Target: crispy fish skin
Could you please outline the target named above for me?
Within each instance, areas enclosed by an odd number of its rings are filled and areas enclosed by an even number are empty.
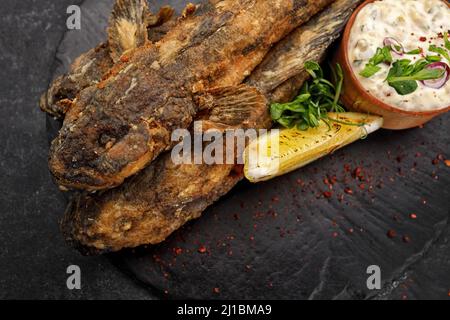
[[[169,154],[161,156],[151,165],[134,177],[126,181],[121,187],[95,195],[85,193],[76,195],[67,209],[61,227],[66,240],[85,254],[97,254],[145,244],[156,244],[162,242],[172,233],[188,221],[199,217],[203,210],[230,191],[243,176],[239,166],[215,165],[174,165]],[[273,102],[280,102],[277,97],[284,99],[297,93],[299,88],[307,77],[302,69],[298,69],[301,73],[283,83],[283,95],[275,95],[272,90],[278,91],[277,84],[261,72],[247,80],[257,87],[265,89],[265,94]],[[345,8],[345,17],[349,17],[356,1],[352,0],[339,0],[333,10],[328,9],[315,18],[316,21],[324,18],[335,19],[337,8]],[[291,50],[280,50],[281,43],[274,47],[268,56],[282,62]],[[266,128],[271,126],[270,118],[267,113],[251,126]],[[300,50],[305,43],[301,42],[290,42],[295,46],[292,50]],[[303,26],[297,31],[288,35],[295,38],[297,33],[303,33],[308,26]],[[320,56],[326,51],[326,46],[315,52]],[[296,60],[302,67],[305,61]],[[277,52],[280,56],[274,56],[271,52]],[[292,86],[284,85],[292,81]]]
[[[81,90],[101,81],[103,76],[114,64],[109,51],[109,47],[107,43],[103,43],[77,58],[70,67],[68,74],[57,77],[52,83],[47,91],[41,96],[40,103],[41,110],[57,118],[63,117],[70,107],[75,98]]]
[[[51,84],[46,92],[41,96],[40,103],[41,110],[56,118],[63,118],[68,111],[72,106],[74,100],[80,92],[84,89],[99,83],[117,63],[121,63],[119,58],[125,51],[134,49],[138,46],[147,43],[142,38],[144,35],[150,43],[159,41],[168,31],[174,24],[176,20],[173,17],[174,10],[170,6],[162,7],[157,15],[153,15],[148,8],[146,2],[136,2],[136,0],[118,0],[115,5],[112,15],[109,22],[108,33],[108,41],[103,43],[83,54],[74,61],[70,68],[69,72],[56,78]],[[133,33],[133,37],[130,37],[131,33],[126,33],[122,26],[126,26],[128,29],[136,29],[137,32]],[[143,7],[140,9],[134,9],[126,10],[131,5]]]
[[[154,244],[162,242],[173,232],[192,219],[198,218],[205,209],[234,187],[243,177],[242,166],[231,164],[214,165],[174,164],[170,153],[165,153],[139,174],[129,179],[118,188],[105,191],[100,195],[78,193],[68,207],[61,225],[65,239],[85,254],[114,251],[127,247],[134,247],[144,244]],[[267,108],[267,100],[257,89],[241,85],[242,86],[214,89],[211,93],[216,97],[218,112],[208,115],[209,127],[215,122],[220,132],[236,126],[240,128],[269,128],[271,123]],[[233,157],[237,155],[234,148],[225,151],[225,159],[227,152],[233,152]],[[241,113],[246,114],[245,120],[241,118]]]
[[[75,108],[85,110],[72,121],[66,120],[58,136],[52,144],[49,163],[50,169],[58,184],[70,188],[90,190],[99,190],[118,186],[128,177],[140,171],[160,154],[171,147],[170,134],[175,129],[188,128],[198,110],[194,100],[196,95],[200,95],[207,89],[219,86],[232,86],[240,84],[261,61],[271,46],[332,1],[328,0],[231,0],[219,1],[213,0],[202,6],[192,15],[182,20],[155,46],[145,46],[135,50],[126,63],[98,85],[96,90],[84,106]],[[77,99],[74,104],[82,103]]]
[[[359,0],[337,0],[303,26],[294,31],[291,35],[280,41],[272,51],[266,56],[264,60],[253,72],[247,80],[247,84],[257,86],[263,93],[272,92],[272,99],[281,102],[291,101],[298,90],[304,82],[309,77],[304,68],[305,61],[315,61],[320,62],[324,59],[327,49],[340,35],[357,5],[363,1]]]

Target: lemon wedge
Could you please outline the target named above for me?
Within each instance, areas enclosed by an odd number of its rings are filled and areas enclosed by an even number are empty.
[[[381,128],[383,124],[383,118],[371,115],[350,112],[348,113],[329,113],[328,117],[336,121],[328,121],[329,125],[322,120],[318,127],[302,131],[296,128],[289,129],[271,130],[268,134],[261,136],[249,144],[245,151],[244,156],[245,163],[244,172],[247,179],[254,183],[271,179],[298,169],[349,144],[356,141]]]

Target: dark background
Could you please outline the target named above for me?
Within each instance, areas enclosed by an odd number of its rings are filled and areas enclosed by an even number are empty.
[[[0,15],[0,140],[3,144],[0,155],[0,298],[21,299],[57,299],[61,298],[114,299],[151,299],[152,295],[113,267],[105,257],[91,258],[84,258],[77,252],[65,245],[59,231],[58,222],[65,206],[65,200],[53,185],[47,167],[48,144],[45,115],[38,109],[38,99],[49,83],[53,72],[56,50],[66,30],[66,10],[69,5],[82,3],[75,0],[2,0]],[[69,291],[66,286],[66,268],[72,264],[79,265],[82,271],[82,290]]]
[[[55,73],[87,47],[98,41],[96,32],[74,33],[64,39],[67,6],[84,1],[66,0],[3,0],[0,15],[0,138],[4,145],[0,157],[0,244],[0,298],[63,299],[92,299],[217,298],[264,298],[441,299],[449,298],[450,280],[449,169],[437,155],[449,156],[449,114],[420,129],[398,132],[382,131],[304,169],[266,183],[256,185],[242,184],[215,206],[207,210],[203,218],[182,229],[160,246],[121,253],[110,257],[83,257],[65,244],[60,234],[58,224],[67,201],[53,184],[47,168],[48,134],[45,115],[38,110],[38,99]],[[364,267],[372,263],[383,267],[383,289],[378,292],[366,292]],[[66,287],[66,267],[72,264],[80,265],[82,272],[82,290],[69,291]],[[82,13],[91,27],[103,18],[94,11],[107,9],[108,0],[85,1],[83,8],[96,8]],[[321,193],[328,190],[323,179],[336,174],[338,179],[331,199],[325,199]],[[362,167],[365,177],[361,182],[342,168],[349,163],[352,171],[358,166]],[[141,281],[142,287],[111,264],[110,260]],[[351,187],[355,194],[338,201],[345,187]],[[203,243],[208,249],[208,255],[198,254],[197,249]],[[358,190],[361,183],[374,188],[370,192]],[[185,254],[174,258],[174,248],[182,248]],[[391,228],[397,232],[393,240],[386,235]],[[172,0],[171,4],[181,6],[184,1]],[[410,218],[412,211],[418,214],[417,221]]]

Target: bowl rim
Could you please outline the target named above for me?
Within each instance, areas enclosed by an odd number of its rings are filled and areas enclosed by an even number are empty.
[[[348,47],[350,35],[355,21],[357,17],[360,12],[365,6],[379,0],[366,0],[359,5],[353,13],[348,22],[344,31],[342,42],[342,52],[345,65],[342,67],[346,69],[351,81],[354,85],[356,90],[358,90],[365,99],[371,101],[369,102],[376,105],[379,107],[388,111],[402,114],[412,116],[432,116],[444,113],[450,110],[450,106],[449,106],[435,110],[423,111],[409,111],[398,108],[388,104],[384,102],[367,91],[362,85],[356,76],[351,65],[349,61],[348,52]],[[441,0],[446,4],[450,7],[450,3],[446,0]]]

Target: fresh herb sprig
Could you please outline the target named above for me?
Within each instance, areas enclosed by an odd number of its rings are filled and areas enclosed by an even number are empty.
[[[389,71],[387,79],[388,84],[396,90],[399,95],[407,95],[417,90],[418,86],[417,81],[421,81],[441,78],[444,74],[446,70],[438,69],[429,69],[425,68],[431,63],[424,59],[419,60],[414,63],[407,59],[402,59],[393,63],[392,67]]]
[[[419,48],[406,52],[407,55],[417,55],[421,53],[423,51]]]
[[[434,52],[439,54],[443,56],[448,61],[450,61],[450,55],[448,51],[445,48],[439,47],[435,45],[431,45],[429,48],[430,53],[431,52]]]
[[[388,46],[386,46],[382,48],[377,48],[377,50],[375,54],[369,61],[366,65],[365,67],[360,73],[361,76],[368,78],[374,75],[382,69],[378,66],[379,64],[384,63],[391,64],[393,60],[393,58],[391,52],[391,48]]]
[[[333,120],[328,118],[327,112],[345,112],[345,110],[339,102],[341,94],[344,76],[341,66],[337,64],[335,69],[332,69],[335,84],[324,78],[324,73],[321,67],[318,63],[311,61],[305,62],[305,70],[311,75],[312,80],[304,84],[298,96],[291,102],[282,104],[278,103],[272,104],[270,108],[271,117],[277,123],[284,127],[290,128],[295,127],[301,130],[305,130],[320,126],[320,121],[325,121],[328,125],[328,120]]]
[[[437,55],[428,55],[423,59],[421,59],[414,63],[407,59],[401,59],[394,62],[393,61],[391,52],[392,48],[387,46],[383,48],[378,48],[374,56],[369,61],[365,67],[360,73],[362,77],[370,78],[382,69],[377,65],[384,63],[391,65],[388,75],[386,79],[389,85],[395,89],[398,94],[405,95],[412,93],[418,89],[418,81],[434,80],[443,77],[446,71],[441,69],[426,68],[432,64],[441,61],[442,57],[450,61],[450,42],[448,32],[443,33],[444,43],[444,47],[439,47],[435,45],[430,45],[429,50],[431,52],[437,53]],[[405,53],[408,55],[414,55],[422,53],[422,50],[419,48]]]
[[[447,30],[443,35],[444,40],[444,44],[447,50],[450,50],[450,45],[449,34]]]
[[[431,63],[438,62],[440,62],[442,59],[443,58],[439,55],[427,55],[425,58],[425,60]]]

